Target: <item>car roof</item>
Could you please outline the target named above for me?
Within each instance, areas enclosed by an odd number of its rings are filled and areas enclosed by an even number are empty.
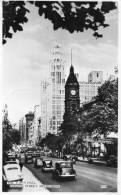
[[[43,161],[51,161],[53,160],[47,159],[43,159]]]
[[[15,167],[19,168],[21,167],[17,164],[7,164],[5,165],[4,166],[4,170],[8,169],[9,168]]]
[[[55,164],[57,163],[61,164],[59,163],[72,163],[68,161],[56,161]]]
[[[19,164],[15,161],[7,161],[4,163],[11,164]]]

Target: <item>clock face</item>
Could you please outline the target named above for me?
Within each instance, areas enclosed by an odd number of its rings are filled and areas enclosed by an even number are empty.
[[[72,95],[76,95],[76,91],[75,90],[71,90],[71,93]]]

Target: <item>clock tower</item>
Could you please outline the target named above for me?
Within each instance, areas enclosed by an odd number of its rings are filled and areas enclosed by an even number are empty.
[[[70,73],[67,79],[65,86],[65,107],[64,122],[67,123],[72,123],[77,122],[77,113],[79,110],[80,106],[79,89],[79,84],[77,80],[76,75],[74,73],[74,68],[71,64],[70,71]]]

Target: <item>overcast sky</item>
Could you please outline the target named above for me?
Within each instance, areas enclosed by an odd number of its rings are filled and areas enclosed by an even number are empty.
[[[87,81],[89,71],[100,70],[104,72],[104,79],[107,74],[114,73],[114,66],[118,64],[118,57],[117,59],[118,51],[118,10],[113,11],[108,15],[107,20],[110,26],[102,30],[103,34],[103,38],[97,40],[92,36],[93,32],[89,31],[82,33],[75,33],[71,34],[67,31],[61,29],[54,32],[52,23],[48,20],[46,20],[38,15],[38,9],[31,5],[28,5],[31,11],[28,15],[29,22],[24,25],[24,29],[22,32],[18,32],[14,34],[12,39],[8,39],[6,44],[3,47],[3,79],[3,105],[6,104],[8,105],[8,109],[9,119],[12,122],[18,122],[20,118],[24,116],[28,111],[33,111],[34,105],[40,104],[40,85],[41,81],[48,77],[47,71],[49,66],[50,55],[51,51],[55,45],[57,43],[61,44],[62,49],[64,53],[66,61],[65,66],[65,71],[67,76],[68,76],[70,65],[70,55],[71,47],[73,50],[73,63],[75,71],[79,73],[79,81]]]

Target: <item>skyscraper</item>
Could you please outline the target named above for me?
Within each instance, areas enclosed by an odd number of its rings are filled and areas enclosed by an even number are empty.
[[[91,83],[102,83],[103,75],[102,71],[93,71],[89,73],[88,78],[88,82]]]
[[[42,81],[41,84],[41,130],[40,135],[41,137],[45,137],[48,132],[52,133],[51,132],[51,128],[50,124],[51,120],[51,86],[49,82],[47,81]]]
[[[50,66],[50,76],[51,94],[51,102],[52,110],[51,108],[52,113],[51,121],[52,132],[53,134],[57,134],[60,126],[63,120],[64,109],[65,91],[65,80],[64,63],[64,58],[63,54],[59,45],[56,45],[52,51],[51,55]]]
[[[88,78],[88,82],[83,81],[79,82],[80,88],[80,106],[81,106],[85,103],[91,101],[93,97],[94,98],[98,93],[98,88],[102,85],[103,81],[103,72],[101,71],[93,71],[89,73]]]

